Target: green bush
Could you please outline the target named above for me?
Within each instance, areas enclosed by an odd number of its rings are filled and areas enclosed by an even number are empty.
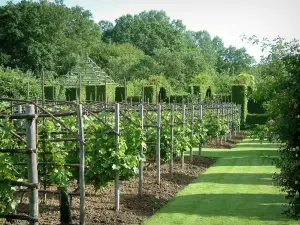
[[[65,87],[63,86],[44,86],[44,87],[45,100],[66,100],[65,97]]]
[[[124,86],[120,86],[115,88],[115,101],[117,102],[121,102],[125,100],[128,96],[134,96],[134,91],[132,86],[127,86],[126,89],[126,94],[125,92],[125,88]]]
[[[128,96],[127,99],[128,102],[132,102],[130,101],[135,102],[141,102],[142,97],[140,96]]]
[[[247,87],[244,85],[238,85],[238,84],[232,86],[232,102],[236,104],[240,104],[241,106],[241,122],[242,128],[244,128],[246,123],[246,119],[248,111],[247,110]]]
[[[160,87],[159,94],[159,102],[167,102],[168,101],[167,92],[166,88],[162,87]]]
[[[216,99],[220,100],[222,103],[229,102],[233,101],[232,100],[231,95],[229,94],[219,94],[215,95]]]
[[[171,95],[170,98],[170,102],[168,103],[187,103],[188,95]]]
[[[248,127],[253,127],[253,125],[257,124],[261,125],[266,124],[268,120],[268,116],[265,114],[248,114],[246,119],[246,123]]]
[[[144,94],[144,102],[148,102],[149,100],[149,103],[156,103],[156,86],[152,85],[146,85],[148,86],[144,86],[143,88],[144,92],[143,90]]]
[[[85,95],[86,100],[91,101],[105,101],[107,99],[108,102],[115,102],[115,90],[116,86],[114,85],[106,85],[107,89],[106,91],[105,89],[105,85],[89,85],[91,86],[86,86],[85,91],[86,89],[86,97]],[[107,94],[107,97],[106,96]]]
[[[67,101],[76,101],[79,97],[80,95],[80,100],[81,102],[85,102],[86,98],[86,91],[85,87],[82,87],[81,89],[78,87],[66,87],[65,90],[65,96]]]
[[[252,100],[254,99],[249,99],[248,102],[248,113],[253,114],[263,114],[267,111],[263,108],[262,103],[263,102]]]
[[[39,81],[31,74],[26,74],[21,71],[17,69],[9,69],[11,68],[4,69],[0,66],[0,96],[3,97],[13,98],[20,99],[34,99],[35,97],[40,98],[41,98],[41,86]],[[28,85],[29,87],[29,94],[28,91]]]

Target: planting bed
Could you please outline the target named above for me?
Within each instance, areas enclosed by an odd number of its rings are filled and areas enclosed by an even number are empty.
[[[215,159],[195,155],[191,165],[188,155],[185,159],[186,163],[182,171],[179,158],[174,160],[174,172],[172,180],[169,175],[169,164],[163,164],[161,167],[161,185],[156,185],[156,171],[155,164],[145,165],[143,189],[144,195],[141,197],[137,196],[138,179],[121,182],[120,193],[121,191],[120,212],[114,212],[114,189],[112,184],[105,189],[95,192],[92,186],[86,185],[86,225],[101,224],[141,224],[144,220],[152,215],[170,200],[172,199],[174,195],[186,185],[190,183],[197,177],[202,174],[205,170],[215,162]],[[40,224],[59,224],[59,206],[58,195],[47,194],[47,205],[43,204],[41,200],[39,205],[40,211]],[[79,223],[79,196],[73,196],[72,205],[72,217],[74,225]],[[23,202],[18,207],[18,213],[28,213],[27,194],[24,195]],[[12,221],[5,224],[28,224],[24,221]],[[75,190],[77,186],[75,184],[68,189],[71,191]],[[40,193],[40,198],[43,196]]]

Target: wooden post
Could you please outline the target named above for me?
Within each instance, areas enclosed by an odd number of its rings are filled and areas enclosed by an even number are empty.
[[[138,192],[139,196],[142,196],[143,180],[143,161],[140,161],[139,164],[139,175]],[[141,128],[143,131],[143,116],[144,118],[143,113],[144,107],[143,109],[143,104],[140,104],[139,107],[140,116],[141,124]],[[143,154],[143,146],[141,146],[140,153]]]
[[[185,120],[186,119],[185,115],[186,117],[185,112],[185,106],[183,103],[182,108],[182,126],[184,130],[185,126]],[[184,167],[184,152],[182,148],[181,150],[181,169],[185,168]]]
[[[34,118],[29,118],[31,119],[27,119],[26,126],[26,134],[27,150],[31,153],[29,154],[28,155],[28,181],[29,183],[38,184],[37,158],[36,147],[37,149],[36,140],[36,119]],[[29,215],[34,218],[38,218],[39,212],[38,203],[39,205],[38,194],[38,188],[34,187],[30,187],[29,194]],[[26,114],[31,115],[35,115],[34,105],[30,104],[26,104]],[[29,225],[37,225],[40,223],[31,221]]]
[[[218,123],[218,125],[220,121],[219,118],[219,105],[216,105],[216,112]],[[217,133],[216,140],[216,145],[218,145],[218,142],[219,136]],[[220,131],[218,126],[218,133]]]
[[[80,225],[84,225],[85,223],[85,184],[84,177],[85,161],[84,142],[85,142],[84,137],[83,115],[82,106],[82,105],[78,103],[77,108],[78,126],[79,126],[80,150],[79,154],[80,158],[79,174],[80,192]]]
[[[18,120],[18,130],[21,131],[22,131],[22,119]],[[18,114],[22,114],[22,105],[17,105],[17,108]]]
[[[224,123],[224,102],[222,105],[221,115],[222,113],[221,119],[222,117],[222,123]],[[221,137],[221,146],[223,143],[223,139],[224,139],[226,143],[226,134],[225,132],[224,136]]]
[[[157,173],[157,182],[160,186],[160,137],[161,121],[161,105],[159,104],[157,104],[157,129],[156,152],[156,157]]]
[[[199,122],[202,123],[203,113],[203,109],[202,105],[200,105],[199,110]],[[199,153],[200,157],[202,153],[202,145],[203,144],[199,143]]]
[[[170,137],[171,141],[170,152],[170,159],[169,170],[170,176],[172,179],[173,175],[173,163],[174,147],[174,109],[175,107],[173,103],[172,105],[171,111],[170,126]]]
[[[115,103],[115,125],[116,141],[115,139],[116,147],[116,154],[118,154],[119,150],[119,124],[120,120],[119,115],[119,104],[117,103]],[[115,177],[115,183],[114,181],[115,187],[115,211],[119,211],[120,196],[119,183],[119,174],[118,170],[116,170]],[[116,162],[117,168],[119,163],[120,162]]]
[[[191,139],[193,138],[193,134],[194,122],[194,105],[192,105],[191,118]],[[194,161],[193,160],[193,147],[195,146],[191,146],[190,151],[190,162]]]

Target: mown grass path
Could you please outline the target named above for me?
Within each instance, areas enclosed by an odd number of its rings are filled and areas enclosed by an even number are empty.
[[[290,224],[299,224],[299,221],[295,221],[291,219],[286,219],[280,212],[285,208],[281,205],[285,202],[283,193],[276,187],[272,185],[272,175],[277,169],[270,162],[267,158],[276,156],[277,151],[276,145],[265,143],[261,144],[257,141],[247,139],[232,149],[204,149],[203,155],[206,156],[218,157],[217,162],[202,175],[184,189],[177,194],[175,198],[166,205],[145,223],[145,225],[165,225],[169,224],[204,225],[235,225],[252,224],[250,225],[271,224],[281,225]]]

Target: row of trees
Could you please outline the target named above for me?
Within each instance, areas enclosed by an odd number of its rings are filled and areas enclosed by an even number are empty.
[[[174,87],[179,84],[191,82],[194,77],[200,74],[207,74],[217,81],[222,78],[224,82],[229,77],[244,72],[248,72],[254,60],[244,48],[238,49],[232,46],[226,47],[220,37],[213,37],[205,30],[195,32],[187,30],[182,21],[178,20],[171,20],[164,11],[146,11],[136,15],[127,15],[119,17],[114,23],[107,21],[94,22],[90,12],[78,6],[70,8],[66,7],[62,1],[50,2],[43,0],[39,2],[23,1],[16,4],[9,2],[4,6],[0,7],[0,64],[6,67],[18,68],[24,71],[30,70],[39,75],[42,69],[56,72],[58,76],[64,75],[73,68],[81,57],[88,55],[99,65],[116,81],[120,83],[124,80],[147,79],[150,75],[157,74],[163,75]]]

